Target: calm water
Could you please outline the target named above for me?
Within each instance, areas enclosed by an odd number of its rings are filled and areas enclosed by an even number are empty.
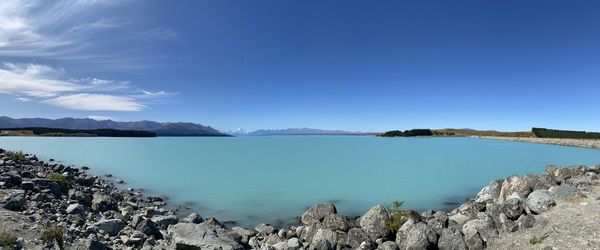
[[[276,219],[288,221],[302,213],[307,206],[324,201],[334,201],[340,212],[349,215],[363,214],[370,206],[399,199],[405,200],[408,208],[416,209],[443,208],[448,201],[460,202],[473,195],[491,180],[511,175],[542,171],[548,164],[572,165],[600,163],[600,151],[556,146],[469,138],[386,138],[350,136],[274,136],[266,137],[210,138],[195,137],[173,138],[86,138],[0,137],[0,147],[37,154],[42,159],[54,158],[69,164],[90,166],[96,174],[110,173],[127,181],[125,187],[142,187],[170,197],[170,203],[189,202],[203,216],[214,216],[221,220],[234,220],[245,226],[260,222],[272,222]]]

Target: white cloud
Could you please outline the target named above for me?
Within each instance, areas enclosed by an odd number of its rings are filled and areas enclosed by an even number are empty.
[[[99,121],[112,120],[114,119],[112,117],[104,116],[89,115],[88,117],[87,115],[87,118]]]
[[[69,109],[99,111],[139,111],[145,108],[145,105],[138,103],[135,99],[127,97],[102,94],[97,94],[81,93],[79,94],[74,94],[61,96],[54,98],[45,100],[44,102],[57,106]]]
[[[76,80],[64,78],[66,72],[46,65],[34,64],[23,64],[5,63],[0,68],[0,93],[14,95],[19,100],[24,102],[28,101],[37,100],[41,102],[70,109],[87,110],[120,111],[138,111],[147,107],[139,100],[153,98],[163,98],[172,94],[163,91],[159,91],[155,92],[145,91],[143,95],[134,95],[139,91],[132,87],[128,81],[109,80],[87,77]]]

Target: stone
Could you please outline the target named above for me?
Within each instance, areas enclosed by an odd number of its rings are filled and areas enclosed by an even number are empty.
[[[161,233],[160,232],[160,231],[154,222],[148,219],[145,219],[138,217],[141,220],[137,224],[135,228],[137,230],[149,236],[153,236],[158,239],[162,239],[163,238]]]
[[[234,235],[230,232],[223,228],[218,226],[201,223],[202,224],[184,223],[177,223],[179,224],[171,225],[168,229],[168,233],[171,238],[171,245],[172,249],[183,250],[219,249],[222,250],[240,250],[244,249],[242,245],[237,242]]]
[[[548,190],[549,194],[556,200],[566,200],[573,197],[577,195],[577,189],[574,185],[566,184],[562,184],[564,185],[559,185],[550,187]]]
[[[320,203],[322,204],[317,204],[309,208],[301,217],[301,222],[306,225],[316,222],[320,222],[328,215],[337,213],[336,207],[333,204],[329,203]]]
[[[399,250],[399,249],[397,245],[394,241],[386,241],[379,245],[378,244],[377,250]]]
[[[69,205],[66,210],[66,213],[69,214],[83,214],[85,211],[84,207],[78,203],[74,203],[74,204]]]
[[[87,241],[86,245],[87,245],[86,249],[91,250],[106,250],[108,249],[105,244],[97,240],[91,239]]]
[[[531,192],[532,188],[531,184],[530,179],[525,180],[525,179],[515,175],[514,175],[507,178],[502,184],[498,202],[504,202],[507,198],[510,195],[514,192],[517,192],[523,196],[527,196]]]
[[[443,212],[439,211],[435,213],[430,217],[426,219],[426,223],[430,226],[439,234],[443,228],[447,227],[448,225],[448,215]]]
[[[233,227],[231,230],[237,241],[247,244],[248,243],[250,238],[254,237],[257,233],[256,231],[249,229],[238,227]]]
[[[506,232],[515,232],[518,228],[518,227],[517,223],[511,220],[503,213],[502,212],[499,216],[498,223],[499,223],[499,227],[498,229],[503,231]]]
[[[350,227],[350,223],[347,217],[342,215],[336,214],[328,214],[324,219],[322,225],[326,228],[332,229],[333,230],[348,231]]]
[[[535,223],[535,218],[533,215],[529,214],[522,214],[517,221],[518,227],[522,229],[527,228],[532,228]]]
[[[506,200],[503,205],[503,211],[502,211],[509,219],[514,220],[518,219],[520,215],[524,212],[524,205],[520,199],[516,198],[512,198],[507,200]]]
[[[500,195],[500,193],[502,185],[503,180],[493,180],[477,194],[476,199],[475,201],[479,203],[486,203],[488,202],[497,200]]]
[[[360,217],[359,224],[363,230],[373,241],[378,238],[382,238],[388,236],[389,232],[384,223],[389,219],[389,215],[386,209],[382,205],[378,205],[373,207],[367,211],[364,215]]]
[[[494,220],[490,215],[486,215],[483,219],[475,219],[467,222],[463,225],[462,230],[465,235],[478,233],[485,242],[489,241],[490,239],[498,236],[498,232],[495,226]]]
[[[111,210],[117,210],[117,203],[112,197],[105,195],[97,193],[93,195],[93,198],[91,204],[91,208],[98,211],[103,212],[105,212]]]
[[[286,243],[286,247],[287,245],[288,250],[296,250],[300,248],[301,246],[301,244],[299,239],[295,237],[292,238],[290,238]]]
[[[362,229],[358,228],[351,228],[348,232],[348,237],[346,243],[346,245],[348,245],[354,249],[359,248],[362,242],[371,242],[370,238],[369,237]]]
[[[259,233],[257,234],[265,235],[269,235],[274,233],[276,229],[272,225],[261,223],[263,224],[258,224],[255,228],[255,230]]]
[[[533,212],[537,214],[547,211],[553,206],[556,204],[554,200],[547,190],[541,189],[540,189],[533,191],[527,198],[527,207]]]
[[[97,228],[103,231],[107,234],[111,236],[114,236],[118,234],[124,226],[124,223],[119,219],[111,219],[107,220],[102,220],[94,224]]]
[[[467,249],[472,250],[480,250],[484,249],[484,242],[481,236],[476,232],[471,231],[469,232],[464,234],[465,243],[467,247]]]
[[[33,183],[38,190],[49,190],[53,195],[60,196],[62,195],[62,191],[60,186],[56,183],[47,179],[43,179],[37,178],[32,180]]]
[[[193,223],[198,224],[203,222],[203,218],[196,213],[191,213],[183,219],[182,218],[181,222],[189,223]]]
[[[419,222],[409,229],[406,235],[406,241],[403,243],[406,248],[404,249],[429,249],[434,248],[437,244],[437,235],[435,231],[428,225],[422,222]]]
[[[4,201],[2,207],[9,210],[16,211],[23,211],[25,207],[27,201],[24,194],[20,192],[13,192],[8,194],[4,197]]]
[[[161,216],[155,216],[151,219],[158,227],[162,229],[166,229],[169,225],[173,225],[178,223],[178,218],[174,215],[163,215]]]
[[[449,227],[451,228],[446,228],[442,229],[438,242],[438,248],[441,250],[466,250],[467,248],[466,244],[464,240],[463,236],[458,228],[454,227]]]
[[[319,249],[317,250],[326,249],[335,249],[337,245],[337,234],[333,231],[330,229],[318,229],[316,233],[311,242],[310,249]]]

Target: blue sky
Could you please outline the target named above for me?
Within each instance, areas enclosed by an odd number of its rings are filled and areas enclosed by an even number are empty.
[[[421,127],[436,128],[448,127],[508,130],[529,130],[532,126],[600,131],[600,1],[534,0],[512,1],[301,1],[283,0],[261,1],[158,1],[124,0],[113,1],[83,0],[48,1],[4,0],[0,2],[0,114],[15,117],[106,117],[118,120],[192,121],[212,126],[221,130],[300,127],[372,131]]]

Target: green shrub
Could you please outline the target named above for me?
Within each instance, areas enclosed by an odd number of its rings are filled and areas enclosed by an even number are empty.
[[[385,222],[385,225],[386,229],[391,233],[389,234],[395,235],[399,228],[407,221],[408,217],[408,212],[404,210],[401,208],[404,202],[399,200],[392,202],[392,204],[388,205],[386,205],[386,209],[389,215],[389,219]]]
[[[7,153],[6,154],[11,158],[17,161],[21,161],[26,159],[26,158],[25,154],[21,151],[7,151]]]
[[[532,244],[533,245],[542,243],[544,239],[546,239],[549,235],[550,234],[546,233],[545,234],[539,237],[538,237],[534,235],[530,240],[530,244]]]
[[[68,181],[65,176],[62,175],[57,173],[52,173],[54,174],[51,174],[46,178],[56,183],[61,187],[61,191],[64,193],[67,193],[69,189],[69,185]]]
[[[59,248],[60,249],[64,249],[64,234],[63,230],[59,227],[52,227],[48,228],[42,233],[41,238],[43,244],[48,245],[46,246],[53,245],[55,241]]]
[[[17,241],[17,237],[12,233],[7,231],[0,231],[0,247],[5,247],[9,249],[10,249],[15,246]]]

